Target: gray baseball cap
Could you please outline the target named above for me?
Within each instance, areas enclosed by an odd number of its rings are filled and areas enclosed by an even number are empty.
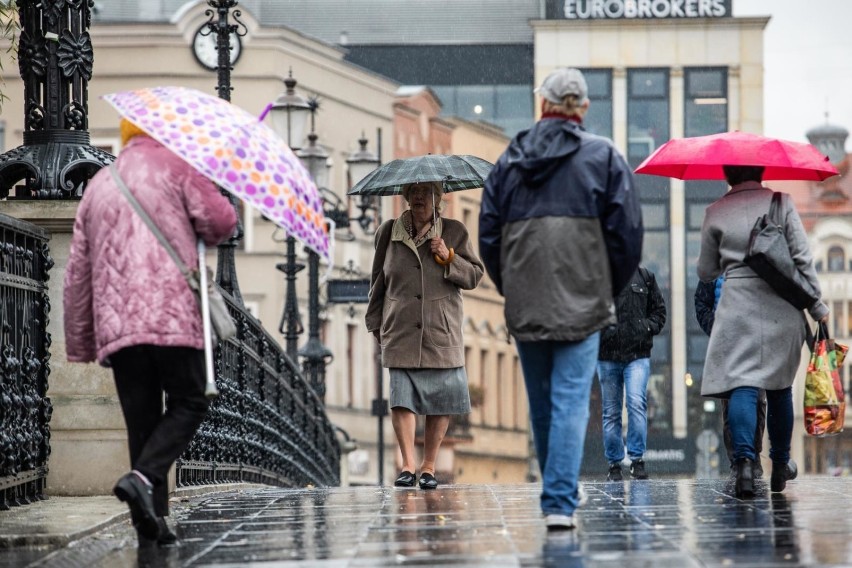
[[[549,101],[556,104],[561,104],[565,96],[572,95],[577,96],[581,104],[587,100],[588,96],[588,89],[586,81],[581,71],[575,68],[560,67],[556,69],[547,76],[538,88],[533,91]]]

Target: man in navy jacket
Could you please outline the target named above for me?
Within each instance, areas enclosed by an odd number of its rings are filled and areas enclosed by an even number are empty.
[[[640,260],[643,231],[640,209],[631,170],[610,140],[586,132],[581,124],[589,106],[587,85],[581,71],[562,67],[550,74],[536,91],[542,97],[542,118],[531,128],[518,134],[497,162],[485,183],[480,216],[480,253],[491,278],[505,299],[505,315],[510,334],[515,338],[527,387],[534,438],[543,480],[541,505],[549,531],[574,528],[573,512],[581,501],[578,478],[588,417],[589,394],[598,354],[599,331],[616,322],[613,297],[628,283]]]

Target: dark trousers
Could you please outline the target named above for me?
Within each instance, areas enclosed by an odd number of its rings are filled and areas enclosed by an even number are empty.
[[[209,403],[205,395],[205,368],[204,351],[190,348],[140,345],[123,349],[110,356],[115,382],[127,429],[131,467],[147,477],[152,483],[155,510],[159,516],[168,516],[168,471],[177,458],[184,452],[205,416]],[[166,398],[164,411],[163,396],[165,392]]]
[[[757,416],[754,440],[754,445],[755,455],[759,456],[762,451],[763,438],[766,425],[767,402],[766,391],[760,388],[757,403]],[[729,399],[722,399],[723,437],[725,448],[730,465],[733,466],[735,460],[734,455],[734,445],[730,427],[728,412],[729,406]]]

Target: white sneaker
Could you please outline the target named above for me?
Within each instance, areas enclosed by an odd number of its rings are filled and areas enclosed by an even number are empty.
[[[572,530],[576,527],[573,515],[549,514],[545,516],[545,521],[548,531]]]

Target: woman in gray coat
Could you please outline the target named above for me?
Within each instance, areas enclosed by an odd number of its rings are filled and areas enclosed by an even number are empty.
[[[701,234],[701,247],[697,270],[700,280],[708,282],[725,273],[724,291],[718,305],[705,361],[701,395],[728,399],[728,418],[733,441],[737,477],[735,491],[738,497],[753,497],[753,466],[757,457],[754,446],[759,389],[765,389],[768,403],[768,425],[772,470],[770,487],[773,492],[783,491],[787,481],[796,478],[797,469],[789,454],[793,425],[792,386],[799,363],[808,325],[803,312],[782,298],[743,262],[752,228],[757,219],[768,212],[773,191],[762,186],[763,167],[753,166],[723,166],[731,191],[707,208]],[[786,239],[797,268],[819,297],[821,293],[802,223],[788,195],[782,194],[783,214]],[[828,307],[818,299],[808,310],[814,320],[827,320]]]
[[[392,422],[402,456],[402,470],[394,484],[399,487],[414,487],[416,478],[414,451],[416,415],[425,415],[424,455],[420,467],[419,487],[434,490],[438,484],[435,474],[435,463],[438,451],[449,424],[449,415],[469,413],[470,409],[462,336],[462,291],[476,288],[485,269],[473,249],[465,226],[458,221],[439,217],[443,205],[441,184],[432,182],[406,185],[401,193],[411,208],[397,218],[381,225],[376,234],[376,252],[373,262],[369,302],[365,318],[368,331],[373,333],[382,346],[382,364],[390,370]]]

